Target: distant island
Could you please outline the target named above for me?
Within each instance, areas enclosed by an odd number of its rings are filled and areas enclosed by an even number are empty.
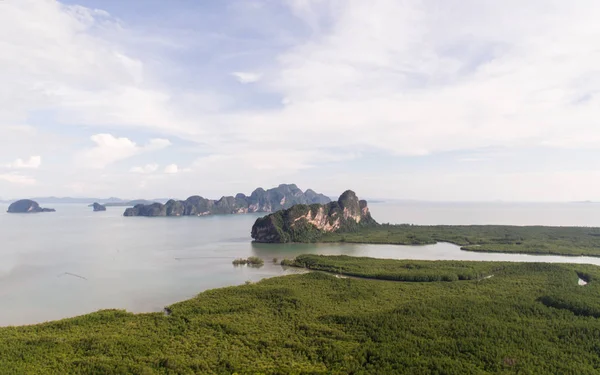
[[[102,204],[109,202],[123,202],[124,200],[114,197],[107,198],[105,199],[101,198],[83,197],[75,198],[77,197],[60,197],[48,196],[46,197],[36,197],[30,198],[33,200],[41,204],[87,204],[91,206],[92,203],[95,202]]]
[[[7,211],[9,213],[32,213],[51,212],[55,212],[55,209],[49,208],[43,208],[35,201],[28,199],[22,199],[24,200],[19,200],[12,203],[9,207]]]
[[[164,198],[149,199],[151,200],[143,199],[137,199],[133,200],[129,199],[123,199],[115,197],[105,198],[99,198],[85,197],[81,198],[67,197],[49,197],[36,197],[30,199],[37,202],[40,204],[85,204],[92,208],[94,202],[109,207],[113,206],[114,207],[121,206],[125,207],[130,206],[134,206],[137,204],[150,204],[156,202],[166,203],[169,200]],[[13,200],[0,200],[0,203],[11,203]]]
[[[138,200],[125,201],[121,201],[115,202],[114,201],[103,203],[103,206],[108,207],[131,207],[142,204],[143,205],[150,205],[154,203],[158,203],[157,201],[151,200],[138,199]],[[93,207],[93,204],[90,204],[89,207]]]
[[[294,184],[282,184],[277,187],[266,190],[258,187],[249,197],[241,193],[234,196],[225,196],[217,200],[208,199],[200,196],[192,196],[184,201],[178,200],[170,200],[165,203],[139,204],[124,211],[124,216],[146,216],[150,217],[163,216],[199,216],[215,214],[236,214],[260,212],[273,212],[291,207],[297,204],[323,204],[332,201],[326,196],[309,189],[304,192]]]
[[[253,239],[257,242],[283,243],[290,242],[314,242],[319,240],[324,234],[332,232],[352,232],[362,228],[378,226],[377,222],[372,218],[365,200],[359,200],[356,194],[349,189],[341,195],[337,201],[324,204],[316,204],[308,205],[304,204],[296,205],[288,209],[274,213],[256,220],[251,233]]]
[[[96,212],[106,211],[106,206],[102,205],[98,203],[95,203],[91,206],[93,207],[93,211]]]

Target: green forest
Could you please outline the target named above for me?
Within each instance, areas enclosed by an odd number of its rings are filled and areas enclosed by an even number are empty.
[[[468,226],[444,226],[393,225],[384,224],[380,226],[360,228],[353,232],[346,232],[324,233],[317,242],[339,242],[385,244],[414,245],[434,244],[438,242],[449,242],[460,246],[464,250],[482,252],[493,252],[560,255],[575,256],[600,256],[600,228],[584,227],[513,226],[486,225]]]
[[[64,320],[31,326],[0,328],[0,372],[10,374],[409,374],[597,374],[600,365],[600,268],[588,265],[531,263],[437,261],[405,261],[310,255],[288,260],[283,263],[314,270],[303,274],[267,279],[257,283],[207,291],[192,299],[168,307],[168,313],[131,314],[124,311],[108,310]],[[579,277],[589,282],[584,286],[578,286]]]

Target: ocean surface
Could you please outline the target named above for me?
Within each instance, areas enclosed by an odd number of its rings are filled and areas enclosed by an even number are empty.
[[[600,264],[600,258],[520,255],[466,252],[453,245],[444,243],[426,246],[362,245],[343,244],[305,245],[252,244],[250,234],[252,225],[259,214],[164,218],[122,217],[124,208],[118,207],[95,213],[85,205],[42,205],[58,209],[56,213],[26,214],[6,214],[7,205],[0,206],[0,326],[29,324],[70,317],[108,308],[124,309],[133,312],[161,311],[165,306],[194,296],[207,289],[236,285],[268,277],[300,272],[293,269],[284,269],[273,262],[273,258],[291,258],[302,253],[337,254],[402,259],[441,259],[568,262]],[[600,226],[600,204],[586,203],[531,204],[487,203],[435,203],[406,202],[402,203],[373,203],[369,205],[374,218],[380,222],[423,224],[489,224],[579,226]],[[260,268],[234,267],[231,260],[253,255],[263,258],[266,264]]]

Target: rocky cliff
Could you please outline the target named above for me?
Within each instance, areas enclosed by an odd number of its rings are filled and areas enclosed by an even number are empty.
[[[140,204],[126,210],[123,216],[198,216],[214,214],[233,214],[263,212],[273,212],[291,207],[297,204],[321,204],[330,202],[329,198],[310,189],[304,192],[293,184],[282,184],[275,188],[265,190],[259,187],[249,196],[240,193],[235,196],[225,196],[218,200],[207,199],[200,196],[192,196],[183,201],[179,200],[170,200],[164,204],[158,203],[147,205]]]
[[[30,213],[51,212],[55,212],[55,210],[50,208],[44,208],[40,207],[38,203],[32,200],[25,199],[23,200],[19,200],[15,202],[10,205],[7,211],[9,213]]]
[[[378,225],[371,216],[366,201],[359,199],[353,191],[348,190],[341,195],[338,201],[326,204],[296,205],[288,209],[276,212],[256,220],[251,233],[253,239],[257,242],[281,243],[290,242],[315,242],[326,232],[350,232],[355,231],[362,227]]]

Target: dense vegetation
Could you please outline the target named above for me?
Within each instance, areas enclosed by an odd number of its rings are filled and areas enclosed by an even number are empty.
[[[506,263],[500,263],[465,261],[417,261],[413,260],[393,261],[373,258],[345,256],[301,255],[291,261],[283,260],[281,265],[285,265],[335,273],[344,275],[385,280],[425,282],[468,280],[476,280],[485,278],[502,269]]]
[[[473,262],[424,262],[301,256],[294,262],[316,269],[327,269],[376,278],[392,275],[429,275],[433,273],[477,275],[476,279],[447,282],[400,282],[350,278],[342,279],[326,273],[318,272],[269,279],[249,285],[207,291],[192,299],[169,307],[169,315],[158,313],[136,315],[120,311],[103,311],[71,319],[38,325],[0,329],[0,372],[10,374],[233,374],[483,374],[597,374],[600,367],[600,305],[599,268],[585,265]],[[589,285],[577,286],[578,277],[585,277]]]
[[[360,228],[356,231],[348,233],[329,233],[319,238],[319,242],[340,242],[415,245],[433,244],[437,242],[449,242],[461,246],[463,250],[483,252],[500,252],[581,256],[600,256],[600,228],[580,227],[509,226],[428,226],[406,225],[389,225],[385,224],[374,227]]]
[[[259,257],[253,256],[251,256],[246,259],[240,258],[236,259],[231,263],[236,266],[247,265],[257,267],[263,266],[264,264],[264,260]]]

